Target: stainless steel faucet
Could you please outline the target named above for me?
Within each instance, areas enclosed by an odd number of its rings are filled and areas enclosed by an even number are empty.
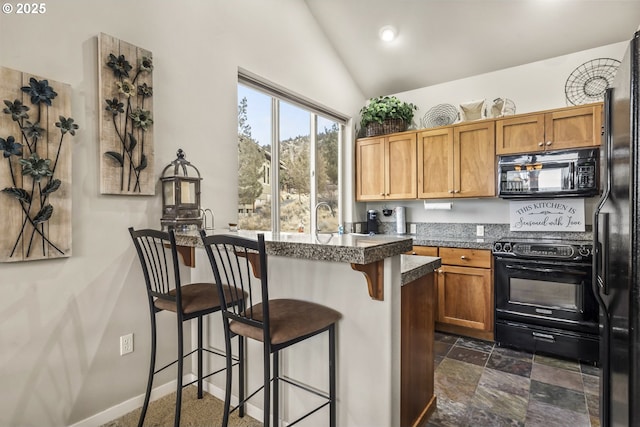
[[[315,209],[316,227],[315,231],[317,235],[320,231],[318,223],[318,211],[319,207],[324,205],[324,206],[328,207],[330,212],[333,217],[334,213],[330,205],[326,202],[320,202],[316,204]]]

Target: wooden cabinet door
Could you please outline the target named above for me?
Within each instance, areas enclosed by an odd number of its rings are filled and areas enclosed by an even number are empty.
[[[418,136],[418,198],[447,198],[452,196],[454,186],[453,153],[453,127],[446,127],[438,129],[420,132]]]
[[[416,132],[386,137],[385,146],[385,162],[386,178],[385,199],[415,199],[417,195],[417,163],[416,140]]]
[[[361,201],[376,200],[380,200],[384,199],[385,189],[385,137],[362,139],[356,141],[356,200]]]
[[[533,114],[502,119],[496,121],[496,155],[522,153],[540,151],[544,149],[545,133],[545,114]]]
[[[493,298],[491,274],[490,269],[442,265],[438,275],[438,311],[437,320],[442,323],[483,331],[490,331],[493,327]]]
[[[458,126],[454,126],[454,197],[490,197],[496,195],[496,183],[495,132],[494,121],[484,121],[486,122]]]
[[[554,150],[570,148],[589,147],[601,145],[602,108],[600,104],[551,112],[545,115],[545,150]]]
[[[602,110],[602,103],[583,106],[573,107],[538,113],[524,115],[501,119],[496,121],[496,155],[534,152],[597,146],[601,144]]]

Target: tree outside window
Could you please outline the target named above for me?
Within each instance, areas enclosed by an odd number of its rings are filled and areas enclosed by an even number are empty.
[[[319,230],[335,232],[338,228],[339,216],[338,207],[339,173],[338,161],[340,124],[288,103],[274,99],[268,95],[239,85],[238,126],[239,177],[238,200],[239,227],[243,229],[262,230],[271,230],[273,223],[283,232],[310,232],[315,203],[326,202],[331,206],[333,214],[327,209],[320,209],[316,220]],[[277,129],[272,130],[264,124],[271,124],[275,109],[278,115]],[[277,169],[272,161],[272,149],[277,149],[279,160]],[[277,198],[277,212],[272,211],[273,197]],[[277,181],[278,187],[269,184]],[[278,135],[277,142],[272,144]]]

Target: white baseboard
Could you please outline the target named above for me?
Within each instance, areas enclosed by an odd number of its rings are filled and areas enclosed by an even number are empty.
[[[144,392],[138,396],[111,407],[99,413],[73,424],[68,427],[93,427],[103,425],[128,413],[142,406],[144,402]],[[174,380],[157,387],[152,390],[150,401],[154,401],[176,391],[176,381]],[[225,390],[210,383],[205,381],[203,385],[204,390],[224,402]],[[257,420],[263,420],[263,410],[247,402],[246,407],[246,414]],[[183,383],[187,383],[195,380],[196,376],[192,374],[184,375]],[[238,401],[237,397],[232,396],[232,405],[237,405]]]
[[[121,403],[111,407],[99,413],[73,424],[68,427],[93,427],[102,425],[120,417],[142,406],[144,402],[144,393],[139,395]],[[174,380],[152,389],[150,401],[154,401],[174,392],[175,392],[178,381]],[[191,377],[196,378],[190,374],[185,376],[184,381],[186,382],[191,381]]]
[[[205,381],[203,389],[213,396],[223,401],[225,397],[225,390],[211,383]],[[264,413],[262,408],[260,408],[250,403],[245,403],[245,410],[246,414],[253,418],[262,422]],[[236,396],[232,396],[231,403],[232,407],[238,404],[238,399]]]

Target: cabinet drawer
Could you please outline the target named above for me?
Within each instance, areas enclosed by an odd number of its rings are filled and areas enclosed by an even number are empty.
[[[445,248],[441,247],[439,250],[439,256],[441,257],[443,265],[453,265],[486,268],[491,268],[492,255],[490,250],[479,249],[453,248]]]
[[[408,252],[408,254],[413,255],[427,256],[431,256],[435,257],[438,256],[438,247],[422,246],[413,246],[413,247],[412,251]]]

